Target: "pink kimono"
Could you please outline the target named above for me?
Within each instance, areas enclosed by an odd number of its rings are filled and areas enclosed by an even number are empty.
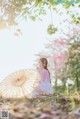
[[[34,90],[30,96],[32,98],[39,96],[41,94],[48,94],[46,95],[51,94],[53,94],[53,89],[51,84],[50,77],[48,70],[44,69],[40,69],[40,67],[38,70],[40,74],[41,78],[40,84],[38,85],[37,89]]]

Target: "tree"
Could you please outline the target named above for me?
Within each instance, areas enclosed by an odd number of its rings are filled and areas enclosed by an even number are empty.
[[[70,75],[69,78],[70,78],[75,81],[75,85],[77,89],[80,87],[79,83],[80,85],[80,33],[78,30],[77,34],[76,34],[72,37],[72,41],[74,42],[70,43],[69,44],[69,49],[68,47],[69,53],[69,57],[67,63],[67,71],[68,71]]]
[[[69,53],[65,50],[67,46],[66,43],[65,38],[64,41],[62,37],[61,39],[54,39],[51,41],[49,42],[51,43],[46,44],[47,51],[45,52],[43,51],[38,54],[38,58],[44,57],[48,59],[49,64],[48,67],[50,71],[51,75],[50,75],[53,83],[55,80],[55,84],[57,87],[57,80],[59,79],[63,79],[63,73],[61,69],[64,67],[68,54]]]
[[[74,79],[73,81],[75,80],[77,87],[79,87],[79,82],[80,78],[79,80],[80,74],[80,64],[78,64],[78,61],[80,57],[80,47],[79,49],[80,45],[79,39],[80,35],[79,37],[80,28],[76,26],[75,28],[74,24],[72,24],[73,28],[72,26],[72,31],[70,28],[70,32],[66,33],[65,36],[65,37],[56,36],[58,37],[56,38],[52,38],[52,40],[49,40],[51,41],[47,44],[46,44],[45,48],[46,46],[47,51],[45,52],[42,51],[38,56],[40,57],[38,58],[44,57],[48,59],[49,63],[49,69],[51,73],[51,75],[52,83],[55,79],[55,86],[57,86],[58,79],[60,79],[63,83],[63,84],[66,88],[66,83],[68,79],[72,79],[70,80]],[[73,65],[74,63],[74,59],[76,60],[75,66]],[[78,68],[77,69],[75,72],[74,68],[75,69],[74,67]],[[78,58],[77,61],[75,58]],[[72,57],[72,53],[74,54]],[[77,53],[78,50],[78,55]],[[77,41],[77,45],[76,43]],[[77,76],[79,77],[76,77]]]
[[[58,13],[60,12],[59,11],[61,10],[58,10],[59,4],[56,4],[55,1],[51,0],[1,0],[0,3],[0,29],[11,27],[13,25],[15,25],[19,23],[20,19],[26,18],[24,19],[30,18],[34,21],[42,15],[46,15],[49,10],[51,15],[52,14],[51,11],[53,12],[54,11],[57,13],[61,14],[59,15],[63,15],[64,11],[63,9],[63,12]],[[75,4],[71,4],[67,5],[68,4],[62,4],[62,6],[65,10],[66,8],[66,14],[71,16],[72,20],[76,23],[78,23],[76,24],[80,23],[79,11],[80,9],[77,11],[76,12],[76,13],[71,10],[70,7],[74,8],[73,9],[77,7],[79,8],[80,6]],[[53,34],[57,31],[56,27],[55,29],[53,23],[51,23],[48,28],[48,29],[49,34]]]

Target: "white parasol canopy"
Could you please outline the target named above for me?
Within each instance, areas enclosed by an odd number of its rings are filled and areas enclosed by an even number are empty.
[[[0,87],[0,93],[2,97],[7,98],[16,98],[29,97],[29,96],[32,92],[38,85],[40,80],[40,76],[37,70],[30,69],[26,70],[28,69],[24,70],[20,70],[13,73],[8,76],[1,82]]]

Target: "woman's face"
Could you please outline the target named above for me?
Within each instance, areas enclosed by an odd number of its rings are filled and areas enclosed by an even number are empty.
[[[39,67],[42,68],[44,67],[42,62],[40,60],[39,62]]]

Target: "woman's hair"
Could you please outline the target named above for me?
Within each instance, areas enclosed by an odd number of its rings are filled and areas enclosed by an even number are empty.
[[[40,61],[42,62],[44,69],[48,70],[49,74],[50,74],[50,73],[47,67],[48,63],[47,59],[45,58],[41,58]]]

